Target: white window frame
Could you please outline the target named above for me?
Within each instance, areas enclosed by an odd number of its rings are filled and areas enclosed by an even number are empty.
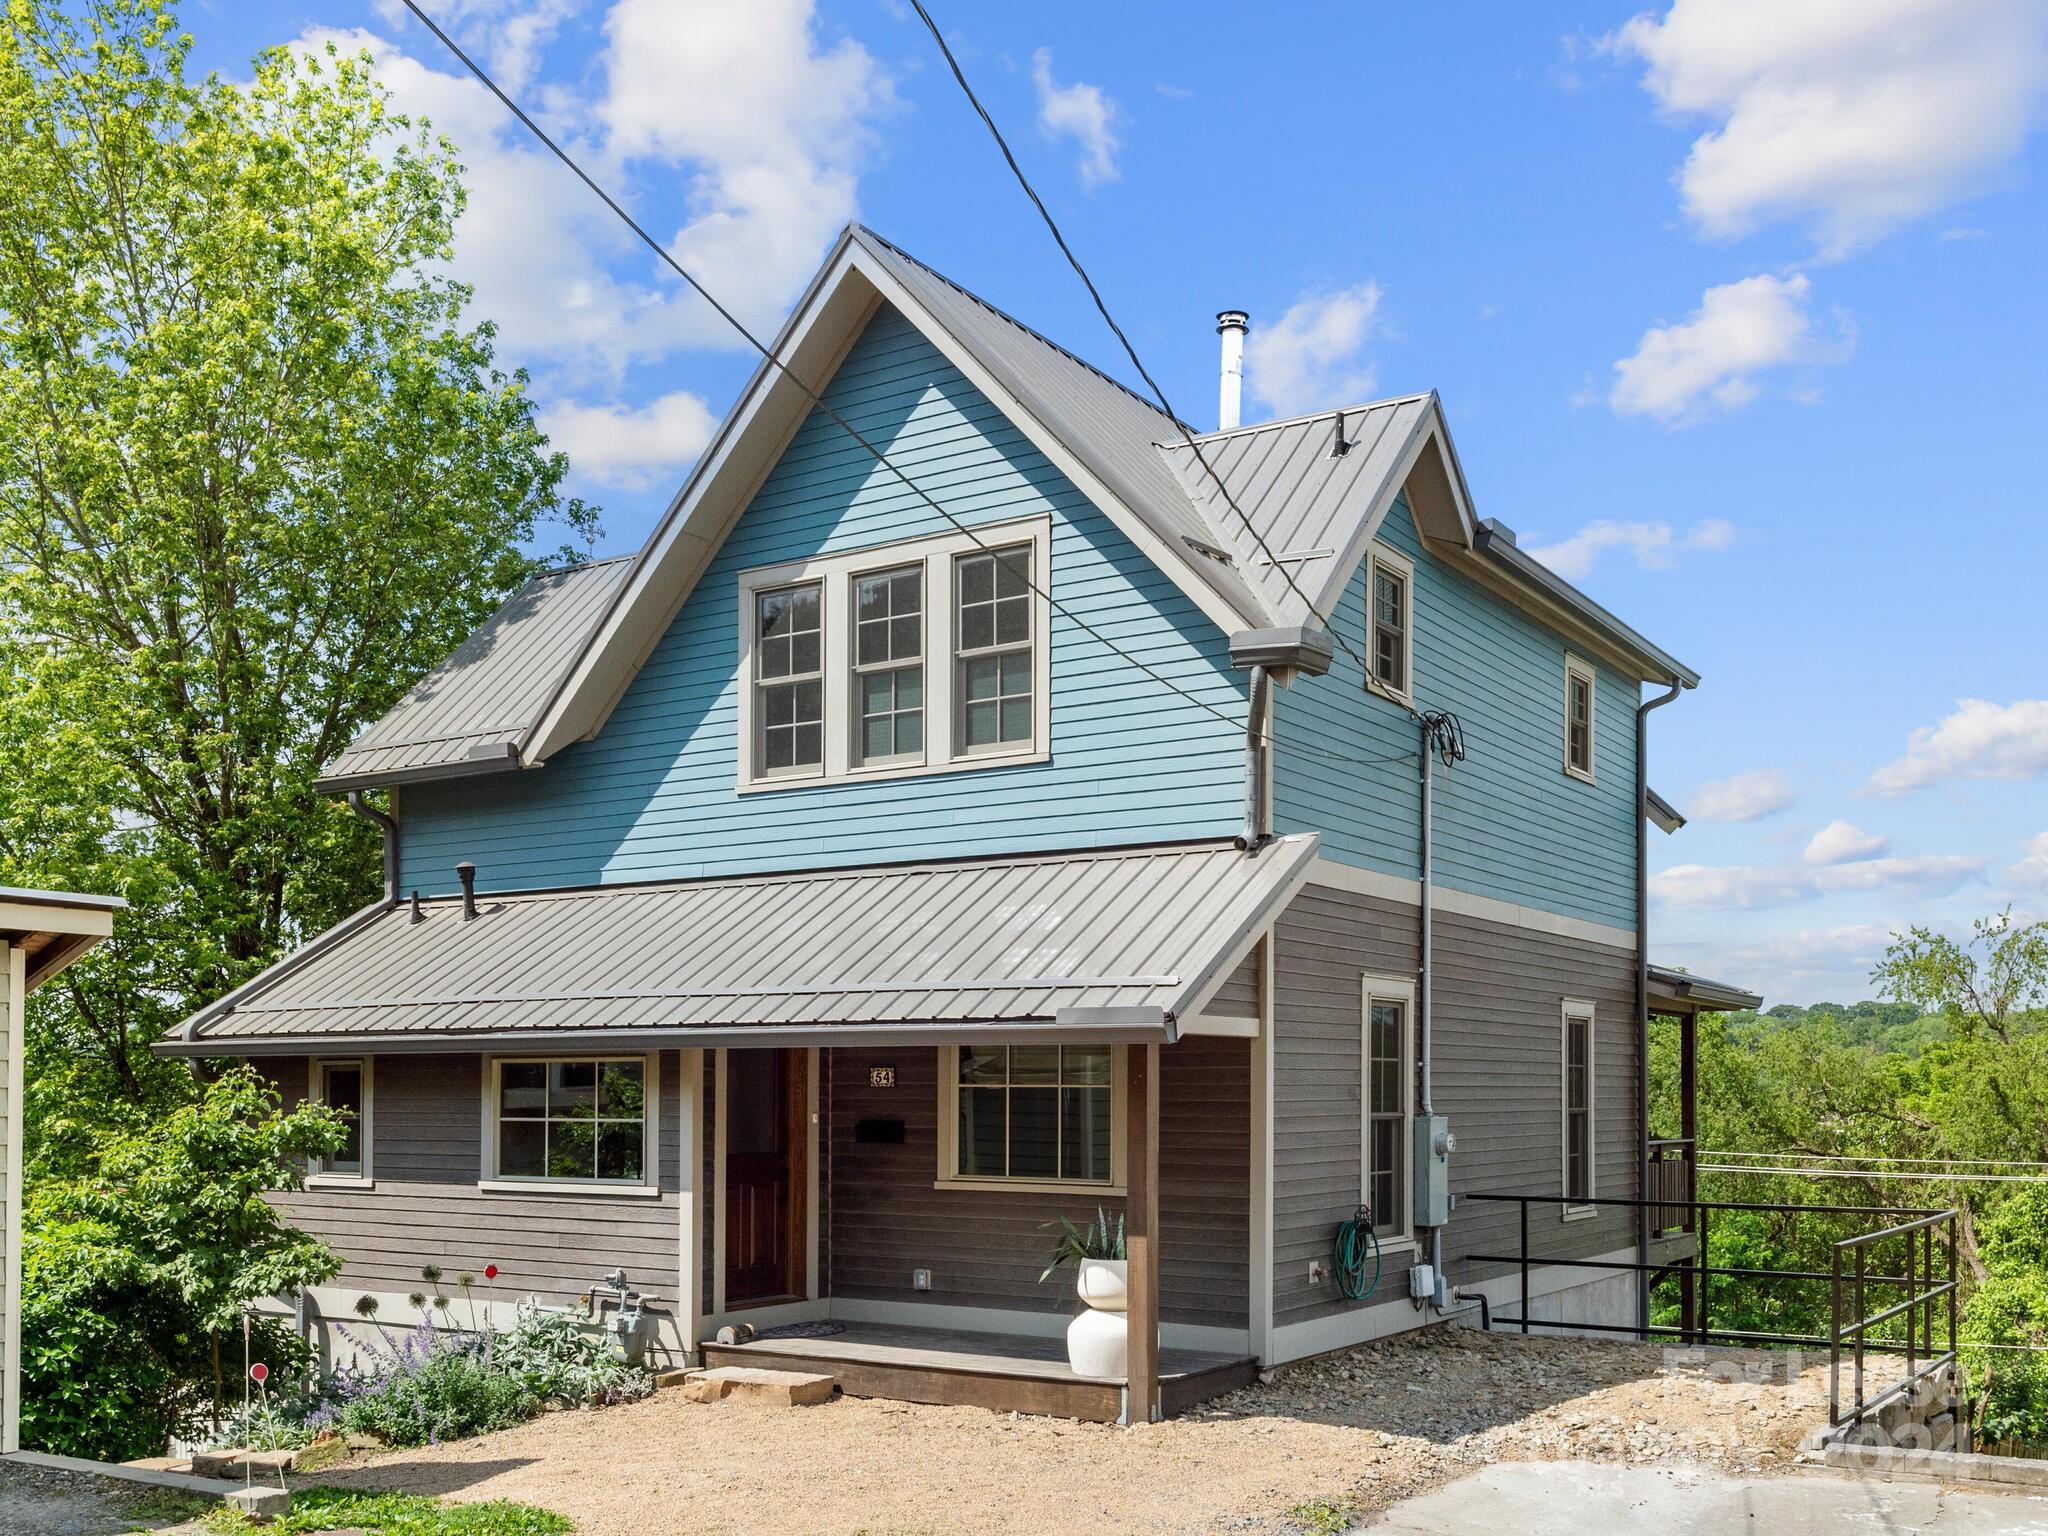
[[[1574,1021],[1584,1022],[1586,1039],[1586,1184],[1583,1199],[1597,1198],[1597,1009],[1592,1001],[1568,998],[1562,1001],[1560,1015],[1560,1196],[1569,1196],[1570,1138],[1570,1034]],[[1561,1217],[1567,1222],[1595,1217],[1598,1206],[1560,1204]]]
[[[819,667],[816,673],[793,673],[771,679],[751,678],[748,693],[750,723],[741,747],[751,773],[758,780],[814,779],[822,769],[824,760],[823,743],[830,733],[825,694],[825,672],[829,665],[830,648],[824,626],[828,621],[822,584],[810,579],[800,579],[758,587],[748,594],[745,619],[749,634],[758,640],[760,625],[760,598],[815,585],[819,588]],[[766,724],[757,707],[762,693],[771,688],[793,687],[816,680],[820,691],[820,762],[775,769],[766,767]]]
[[[661,1081],[659,1052],[593,1052],[519,1053],[485,1057],[481,1074],[482,1133],[480,1190],[493,1193],[531,1194],[536,1192],[603,1197],[659,1197]],[[622,1062],[642,1063],[645,1104],[642,1180],[635,1182],[500,1174],[498,1160],[500,1079],[504,1066],[518,1064],[574,1062]]]
[[[975,528],[970,532],[900,541],[740,572],[738,612],[739,671],[736,788],[742,794],[1002,767],[1049,760],[1051,732],[1051,518],[1042,515]],[[967,752],[956,729],[955,561],[959,555],[1029,547],[1032,576],[1033,731],[1029,741]],[[866,763],[860,761],[856,731],[854,578],[913,565],[922,565],[924,751]],[[823,762],[817,767],[765,774],[759,770],[754,649],[757,595],[810,581],[821,583]]]
[[[1410,704],[1414,694],[1414,638],[1416,623],[1414,563],[1406,556],[1376,541],[1369,551],[1365,597],[1366,680],[1370,691],[1404,705]],[[1378,574],[1382,567],[1402,580],[1404,608],[1401,639],[1403,687],[1396,690],[1379,679],[1374,669],[1377,653],[1376,595]]]
[[[1597,671],[1592,664],[1568,652],[1565,657],[1563,700],[1563,766],[1566,774],[1588,784],[1596,782],[1594,769],[1597,758]],[[1573,762],[1571,747],[1572,709],[1572,685],[1575,679],[1586,684],[1587,708],[1586,732],[1587,760],[1583,768]]]
[[[360,1071],[362,1100],[359,1125],[360,1169],[353,1171],[329,1169],[323,1159],[314,1159],[305,1180],[308,1187],[365,1188],[373,1186],[374,1080],[373,1057],[318,1057],[308,1059],[307,1102],[327,1104],[325,1074],[335,1067],[352,1067]]]
[[[923,765],[929,753],[927,729],[931,718],[930,694],[933,683],[928,645],[930,624],[924,609],[928,595],[928,562],[913,560],[899,564],[860,569],[849,573],[847,622],[850,627],[847,662],[850,672],[848,734],[849,765],[862,770],[877,770],[891,767]],[[859,582],[872,577],[891,576],[915,569],[919,576],[919,651],[913,662],[921,676],[921,740],[927,744],[917,751],[885,754],[872,758],[866,757],[863,728],[866,723],[860,682],[868,675],[908,671],[913,659],[899,658],[864,664],[859,657],[859,613],[856,595]]]
[[[1024,1193],[1086,1194],[1121,1197],[1127,1193],[1126,1148],[1126,1051],[1121,1046],[1109,1045],[1111,1060],[1111,1166],[1109,1182],[1077,1179],[1036,1179],[963,1175],[958,1172],[958,1135],[959,1045],[938,1047],[938,1156],[936,1189]]]
[[[1402,1161],[1398,1221],[1377,1220],[1374,1234],[1383,1242],[1401,1242],[1412,1235],[1413,1200],[1413,1128],[1415,1113],[1415,1082],[1416,985],[1412,978],[1367,974],[1361,977],[1359,1126],[1360,1130],[1360,1205],[1369,1203],[1372,1185],[1371,1024],[1371,1011],[1374,1003],[1398,1003],[1403,1009],[1400,1078],[1402,1089],[1401,1128],[1396,1142]]]

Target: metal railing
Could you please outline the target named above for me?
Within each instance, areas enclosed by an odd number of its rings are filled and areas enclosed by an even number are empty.
[[[1948,1209],[1834,1243],[1831,1256],[1832,1324],[1830,1342],[1830,1424],[1855,1424],[1948,1369],[1948,1412],[1955,1414],[1958,1398],[1956,1339],[1958,1302],[1956,1209]],[[1869,1256],[1875,1248],[1902,1240],[1905,1251],[1905,1299],[1868,1311]],[[1897,1338],[1881,1338],[1873,1347],[1872,1332],[1901,1318],[1904,1323],[1905,1376],[1872,1396],[1866,1396],[1866,1352],[1874,1347],[1891,1354],[1900,1348]],[[1853,1365],[1853,1399],[1845,1409],[1840,1392],[1845,1340]],[[1937,1279],[1936,1231],[1944,1234],[1942,1271]],[[1935,1344],[1936,1323],[1946,1319],[1939,1352]],[[1844,1320],[1844,1294],[1852,1303],[1853,1317]]]
[[[1906,1274],[1872,1272],[1860,1256],[1846,1269],[1842,1253],[1867,1254],[1879,1240],[1951,1222],[1950,1263],[1953,1267],[1953,1210],[1824,1204],[1800,1205],[1690,1199],[1684,1202],[1686,1227],[1699,1237],[1692,1258],[1662,1262],[1597,1259],[1531,1252],[1530,1207],[1661,1209],[1673,1204],[1667,1196],[1578,1198],[1498,1192],[1469,1192],[1458,1200],[1512,1203],[1518,1207],[1519,1250],[1516,1254],[1472,1253],[1459,1256],[1461,1263],[1514,1265],[1520,1277],[1518,1315],[1495,1314],[1493,1322],[1529,1333],[1533,1328],[1621,1334],[1637,1338],[1675,1338],[1689,1343],[1828,1348],[1835,1355],[1842,1340],[1853,1339],[1856,1353],[1858,1417],[1890,1399],[1891,1391],[1862,1404],[1861,1350],[1886,1353],[1907,1352],[1912,1363],[1916,1344],[1932,1336],[1921,1332],[1904,1343],[1871,1335],[1877,1325],[1906,1314],[1907,1303],[1883,1309],[1873,1317],[1863,1316],[1863,1293],[1872,1288],[1905,1287],[1914,1306],[1953,1294],[1953,1275],[1930,1296],[1921,1292],[1925,1272],[1910,1262]],[[1689,1282],[1692,1294],[1682,1323],[1648,1325],[1555,1321],[1531,1317],[1533,1270],[1545,1266],[1676,1277]],[[1904,1223],[1837,1243],[1830,1270],[1776,1269],[1710,1263],[1707,1244],[1712,1214],[1722,1212],[1856,1216],[1874,1219],[1906,1218]],[[1832,1287],[1834,1329],[1827,1335],[1716,1328],[1710,1323],[1715,1280],[1766,1282],[1827,1283]],[[1856,1322],[1842,1324],[1844,1287],[1854,1290]],[[1950,1323],[1948,1360],[1953,1360],[1954,1327]],[[1940,1368],[1940,1360],[1918,1372],[1918,1376]]]

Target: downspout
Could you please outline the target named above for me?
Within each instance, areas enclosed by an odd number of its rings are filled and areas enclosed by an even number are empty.
[[[1637,936],[1635,1014],[1638,1033],[1635,1093],[1639,1144],[1636,1162],[1638,1263],[1649,1264],[1650,1214],[1647,1202],[1647,1173],[1649,1140],[1648,977],[1648,920],[1647,839],[1648,795],[1646,761],[1648,714],[1675,700],[1683,686],[1675,679],[1665,693],[1640,703],[1635,715],[1636,809],[1634,831]],[[1651,1277],[1647,1268],[1638,1271],[1637,1329],[1648,1338]]]
[[[1419,950],[1420,966],[1418,979],[1417,1038],[1420,1084],[1420,1112],[1425,1119],[1433,1115],[1433,914],[1432,891],[1433,818],[1433,763],[1436,754],[1431,725],[1426,719],[1421,723],[1420,754]],[[1441,1294],[1443,1271],[1442,1249],[1443,1228],[1431,1228],[1431,1266]]]
[[[1246,852],[1256,852],[1271,835],[1265,823],[1265,741],[1270,710],[1270,677],[1266,666],[1255,664],[1249,668],[1248,711],[1245,740],[1243,829],[1237,843]]]
[[[348,791],[346,798],[350,809],[357,815],[379,827],[382,837],[384,907],[395,907],[399,901],[399,829],[394,817],[364,801],[362,789]]]

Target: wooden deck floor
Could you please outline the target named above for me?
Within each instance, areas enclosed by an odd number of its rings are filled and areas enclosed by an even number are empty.
[[[849,1322],[841,1333],[824,1337],[764,1338],[737,1345],[704,1344],[703,1351],[708,1365],[750,1365],[831,1374],[849,1395],[1037,1413],[1103,1422],[1116,1422],[1122,1411],[1122,1383],[1079,1377],[1068,1367],[1064,1340]],[[1253,1380],[1257,1363],[1248,1357],[1208,1351],[1163,1349],[1160,1354],[1161,1400],[1168,1416]]]

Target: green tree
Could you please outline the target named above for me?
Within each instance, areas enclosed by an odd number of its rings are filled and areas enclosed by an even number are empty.
[[[23,1335],[23,1432],[26,1443],[61,1453],[124,1458],[158,1452],[171,1434],[189,1429],[203,1413],[217,1420],[227,1397],[226,1343],[240,1333],[245,1303],[331,1279],[340,1263],[323,1244],[283,1224],[268,1195],[299,1187],[306,1160],[334,1152],[343,1142],[344,1119],[322,1105],[304,1105],[284,1115],[277,1094],[252,1071],[243,1067],[225,1074],[196,1099],[137,1131],[107,1133],[88,1176],[42,1181],[30,1191],[25,1225]],[[304,1348],[289,1329],[258,1319],[251,1332],[258,1357],[286,1374],[304,1366]]]
[[[492,327],[465,320],[466,291],[444,267],[463,194],[452,149],[391,109],[365,58],[266,52],[246,83],[187,73],[188,44],[166,0],[97,0],[81,17],[54,0],[6,0],[0,44],[0,490],[0,881],[120,891],[132,902],[113,943],[46,989],[35,1005],[31,1117],[38,1167],[74,1168],[94,1124],[126,1123],[191,1091],[145,1052],[169,1024],[375,894],[375,832],[311,787],[319,768],[534,568],[524,549],[549,520],[587,544],[596,531],[591,510],[559,494],[565,461],[546,450],[523,379],[495,364]]]

